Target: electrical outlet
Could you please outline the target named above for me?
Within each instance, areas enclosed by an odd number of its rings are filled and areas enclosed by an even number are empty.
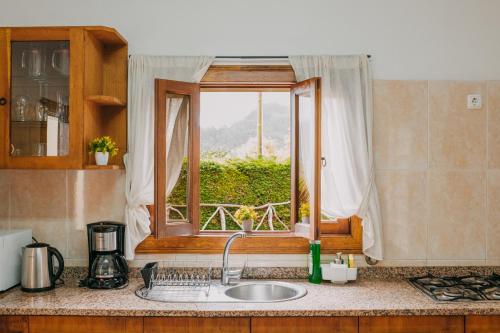
[[[467,98],[467,108],[470,109],[481,109],[482,105],[482,99],[481,95],[475,94],[471,95],[468,95]]]

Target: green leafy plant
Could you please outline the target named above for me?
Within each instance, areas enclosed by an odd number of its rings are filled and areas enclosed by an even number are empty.
[[[116,143],[108,136],[104,136],[102,137],[98,137],[94,139],[89,143],[88,148],[89,152],[95,153],[96,152],[109,152],[111,156],[115,156],[118,152],[118,148],[116,147]]]
[[[257,218],[257,214],[252,206],[241,206],[235,213],[234,215],[236,219],[240,222],[247,220],[251,220],[255,221]]]
[[[291,199],[290,185],[291,169],[290,160],[280,161],[272,159],[233,159],[224,161],[200,160],[200,202],[210,204],[221,203],[238,204],[250,206],[259,206],[271,202],[285,202]],[[187,186],[188,179],[187,166],[187,161],[184,161],[179,180],[169,197],[168,202],[174,205],[185,205],[188,191]],[[290,205],[276,206],[277,213],[281,220],[290,227]],[[210,218],[214,211],[214,207],[200,207],[201,225]],[[207,225],[207,230],[218,230],[220,226],[220,220],[217,216]],[[227,230],[241,230],[239,226],[231,219],[227,219]],[[274,230],[284,230],[279,223],[275,223]],[[261,230],[268,230],[267,224],[263,223]],[[229,208],[230,213],[234,213],[237,209]],[[182,213],[187,214],[186,210],[182,208]],[[257,211],[258,217],[261,211]]]
[[[309,217],[310,215],[310,205],[307,203],[302,203],[300,206],[299,210],[299,214],[301,218],[304,217]]]

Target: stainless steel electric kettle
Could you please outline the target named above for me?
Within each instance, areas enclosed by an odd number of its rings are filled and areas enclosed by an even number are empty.
[[[60,252],[55,248],[49,246],[49,244],[36,242],[22,248],[22,265],[21,288],[23,291],[30,292],[37,292],[50,290],[54,288],[57,280],[58,280],[62,273],[64,268],[64,261]],[[58,264],[58,268],[56,273],[54,273],[54,265],[53,258],[55,257]]]

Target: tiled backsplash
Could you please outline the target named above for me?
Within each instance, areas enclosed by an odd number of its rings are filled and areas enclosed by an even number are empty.
[[[382,210],[385,237],[384,246],[386,259],[380,265],[398,266],[451,265],[500,265],[500,81],[384,81],[376,80],[374,85],[375,123],[374,140],[376,175]],[[85,224],[102,220],[123,221],[125,202],[124,191],[125,171],[41,170],[0,170],[0,228],[32,227],[35,237],[60,249],[69,265],[85,265],[87,253]],[[233,260],[248,261],[249,266],[301,267],[307,265],[307,255],[235,255]],[[131,264],[139,266],[150,260],[183,262],[189,260],[220,262],[220,255],[165,254],[161,255],[141,255]],[[466,103],[468,94],[482,94],[484,106],[478,110],[467,110]],[[332,256],[322,256],[326,260]]]

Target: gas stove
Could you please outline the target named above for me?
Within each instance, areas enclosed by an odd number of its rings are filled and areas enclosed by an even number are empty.
[[[467,276],[451,277],[436,277],[432,275],[421,277],[410,278],[409,282],[417,288],[422,291],[436,301],[500,301],[500,275],[493,273],[492,275],[486,276],[471,275]]]

